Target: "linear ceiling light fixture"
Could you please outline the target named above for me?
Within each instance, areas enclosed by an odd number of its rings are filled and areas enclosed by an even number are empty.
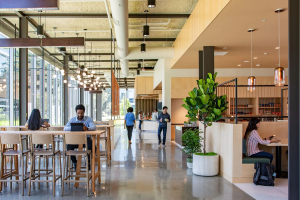
[[[156,0],[148,0],[148,7],[151,8],[155,8],[156,6]]]
[[[143,30],[143,35],[144,37],[148,37],[149,35],[149,26],[147,24],[147,16],[148,10],[143,11],[146,13],[146,25],[144,25]]]
[[[252,39],[252,33],[256,30],[254,29],[250,29],[247,31],[251,33],[251,76],[248,77],[248,84],[249,88],[248,86],[248,91],[253,92],[255,89],[254,85],[255,86],[256,79],[253,75],[252,77],[252,63],[253,59],[252,54],[252,44],[253,46]]]
[[[280,8],[281,9],[276,9],[275,13],[278,13],[278,32],[279,42],[278,55],[279,59],[279,63],[277,68],[275,68],[274,73],[274,82],[275,86],[284,86],[285,82],[285,69],[279,64],[281,64],[280,55],[281,51],[280,36],[280,13],[284,11],[284,9]]]

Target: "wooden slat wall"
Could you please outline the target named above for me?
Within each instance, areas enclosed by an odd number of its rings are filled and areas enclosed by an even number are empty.
[[[120,92],[118,83],[113,72],[112,73],[112,94],[111,92],[112,96],[112,116],[120,115],[119,110],[119,92]]]
[[[231,0],[199,0],[197,5],[195,7],[189,18],[180,32],[173,44],[175,52],[175,55],[173,59],[171,59],[171,68],[180,58],[200,35],[208,26],[221,11],[229,2]]]
[[[144,115],[150,115],[150,116],[152,115],[152,111],[155,109],[157,109],[158,101],[158,99],[136,99],[135,102],[135,114],[137,119],[138,115],[138,112],[141,110],[142,111]]]

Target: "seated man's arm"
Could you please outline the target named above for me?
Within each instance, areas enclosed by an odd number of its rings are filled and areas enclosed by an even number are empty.
[[[71,125],[69,124],[73,123],[70,121],[73,119],[69,119],[71,120],[65,125],[64,130],[65,131],[71,131]]]
[[[93,118],[90,118],[88,126],[88,131],[95,131],[96,129],[96,127],[92,119]]]

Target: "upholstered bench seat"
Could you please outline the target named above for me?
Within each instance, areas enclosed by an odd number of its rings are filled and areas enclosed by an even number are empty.
[[[253,164],[257,162],[262,163],[268,163],[271,161],[267,158],[263,158],[249,157],[245,157],[242,159],[242,163],[245,164]]]

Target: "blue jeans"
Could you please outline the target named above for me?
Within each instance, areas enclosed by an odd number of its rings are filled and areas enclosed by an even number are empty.
[[[159,126],[158,129],[158,139],[160,144],[161,142],[161,132],[163,129],[163,143],[161,144],[165,145],[166,137],[167,127],[163,127]]]
[[[142,119],[141,121],[140,119],[139,124],[139,129],[141,130]]]
[[[269,158],[270,160],[270,164],[271,164],[273,159],[273,155],[272,154],[267,152],[262,151],[260,152],[259,152],[250,156],[251,157],[265,158]]]

